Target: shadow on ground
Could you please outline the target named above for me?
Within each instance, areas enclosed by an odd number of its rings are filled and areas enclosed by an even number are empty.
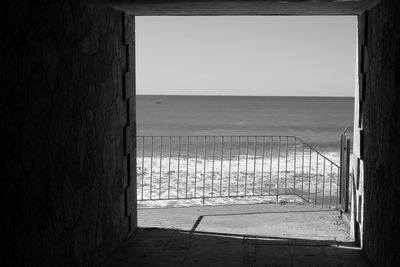
[[[261,236],[249,236],[237,234],[226,234],[215,232],[196,231],[150,228],[139,228],[127,241],[123,243],[102,266],[325,266],[369,266],[363,255],[362,251],[351,242],[339,242],[332,240],[299,239]]]
[[[264,236],[284,238],[311,239],[316,240],[353,241],[348,232],[341,218],[339,210],[323,209],[319,207],[310,205],[286,204],[257,204],[255,205],[239,205],[217,206],[190,207],[155,209],[138,210],[138,223],[139,227],[148,228],[156,228],[192,231],[214,232],[244,236]]]

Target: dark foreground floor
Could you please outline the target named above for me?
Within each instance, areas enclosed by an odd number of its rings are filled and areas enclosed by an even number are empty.
[[[239,235],[167,229],[147,228],[139,228],[112,256],[103,266],[325,266],[369,266],[365,260],[360,249],[353,246],[351,242],[340,242],[329,240],[318,240],[265,237],[254,237]]]

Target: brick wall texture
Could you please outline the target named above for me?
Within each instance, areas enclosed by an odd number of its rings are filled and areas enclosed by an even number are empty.
[[[1,228],[1,260],[13,266],[88,266],[95,265],[127,236],[135,227],[134,205],[127,207],[127,202],[136,202],[129,172],[136,169],[130,159],[135,159],[134,144],[127,143],[135,133],[134,124],[130,125],[127,113],[131,104],[130,118],[134,118],[134,97],[129,105],[124,86],[125,73],[129,70],[127,66],[127,53],[129,46],[125,40],[124,23],[125,19],[122,13],[109,8],[90,8],[76,0],[48,1],[3,1],[0,13],[0,73],[1,101],[0,114],[2,125],[1,152],[2,172],[0,181],[1,219],[5,226]]]
[[[385,0],[367,12],[368,17],[366,51],[365,57],[366,73],[366,92],[365,96],[363,121],[365,134],[364,171],[364,198],[365,202],[364,211],[363,240],[364,250],[374,266],[400,266],[400,173],[400,15],[400,2],[396,0]]]

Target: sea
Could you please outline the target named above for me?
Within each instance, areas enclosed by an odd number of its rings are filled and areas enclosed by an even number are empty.
[[[271,201],[270,197],[280,195],[284,196],[291,192],[310,199],[314,202],[336,203],[338,196],[340,136],[344,129],[353,124],[353,98],[340,97],[290,97],[208,96],[183,96],[139,95],[136,102],[137,134],[137,146],[138,202],[142,208],[190,205],[195,201],[210,199],[211,203],[221,205],[238,202],[237,198],[233,199],[228,196],[243,197],[243,203],[261,203]],[[283,201],[299,201],[298,197],[292,197]],[[294,136],[311,146],[314,150],[300,142]],[[188,203],[182,205],[182,199],[186,199]],[[249,196],[259,196],[259,198],[245,198]],[[160,201],[145,201],[157,199]]]
[[[340,145],[340,136],[345,128],[353,125],[354,103],[354,98],[350,97],[286,97],[264,96],[192,96],[170,95],[137,95],[136,102],[137,136],[201,136],[205,135],[228,136],[251,136],[255,135],[264,136],[296,136],[322,153],[339,153]]]

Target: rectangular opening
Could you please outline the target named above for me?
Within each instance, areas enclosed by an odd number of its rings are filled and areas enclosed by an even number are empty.
[[[356,16],[350,16],[298,16],[286,17],[278,16],[244,17],[136,17],[137,129],[137,192],[139,207],[199,206],[268,203],[298,203],[320,208],[335,208],[340,206],[340,134],[355,123],[353,117],[356,68]]]

